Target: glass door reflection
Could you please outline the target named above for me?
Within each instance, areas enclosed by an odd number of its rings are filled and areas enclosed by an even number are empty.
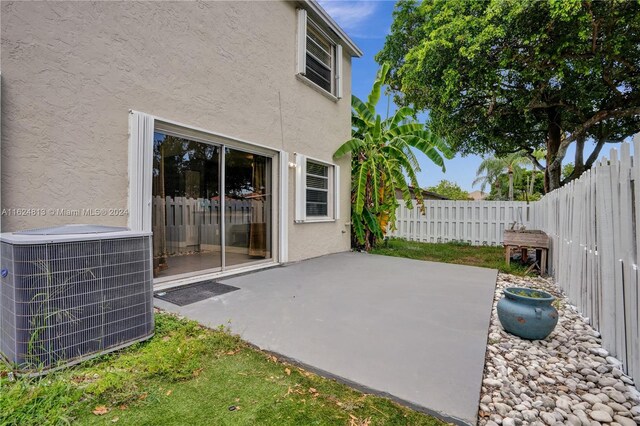
[[[152,217],[154,272],[154,278],[158,278],[220,268],[222,264],[221,234],[220,187],[220,147],[167,134],[156,132],[154,136],[153,162]]]
[[[225,266],[235,266],[251,262],[261,261],[272,257],[271,238],[271,205],[272,201],[271,188],[271,158],[230,148],[226,148],[224,160],[225,190],[225,206],[224,211],[225,237],[224,252]]]

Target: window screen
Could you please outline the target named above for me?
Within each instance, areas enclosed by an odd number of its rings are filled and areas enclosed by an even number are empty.
[[[306,216],[328,216],[329,177],[329,166],[317,163],[311,161],[307,161],[306,166]]]
[[[332,75],[332,56],[333,46],[310,22],[307,26],[306,53],[306,68],[305,73],[306,77],[322,88],[331,93],[332,89],[331,77]]]

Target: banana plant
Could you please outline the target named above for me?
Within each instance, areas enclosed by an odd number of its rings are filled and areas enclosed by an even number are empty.
[[[394,228],[396,210],[399,205],[395,191],[401,192],[403,201],[409,209],[413,207],[412,194],[414,194],[419,209],[424,213],[424,202],[417,178],[420,167],[414,150],[424,153],[431,161],[445,170],[444,158],[453,158],[453,153],[444,141],[429,131],[427,126],[416,121],[416,113],[414,109],[405,106],[398,109],[393,116],[383,120],[376,112],[376,106],[380,98],[382,88],[389,70],[389,64],[384,64],[378,72],[370,94],[365,102],[352,95],[352,138],[342,144],[333,155],[337,159],[351,153],[352,163],[352,214],[351,216],[353,245],[369,250],[374,246],[377,239],[383,238],[390,224]]]

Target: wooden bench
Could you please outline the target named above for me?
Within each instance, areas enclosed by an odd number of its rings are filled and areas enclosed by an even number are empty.
[[[540,259],[536,258],[539,262],[540,274],[543,275],[547,273],[547,263],[550,240],[547,234],[540,230],[505,230],[503,236],[503,243],[506,251],[505,256],[506,264],[510,266],[511,252],[512,249],[520,249],[524,260],[528,255],[528,249],[536,249],[536,255],[540,252]]]

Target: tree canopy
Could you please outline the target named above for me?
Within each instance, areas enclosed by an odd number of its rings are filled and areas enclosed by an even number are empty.
[[[444,138],[461,153],[493,154],[500,156],[521,150],[530,153],[539,148],[547,148],[545,167],[545,189],[552,190],[561,185],[561,163],[570,144],[576,143],[575,171],[566,179],[574,179],[595,161],[604,143],[618,141],[640,129],[640,2],[613,0],[554,0],[542,2],[533,0],[426,0],[421,3],[411,0],[400,0],[396,6],[392,27],[383,49],[376,57],[377,61],[391,63],[389,83],[398,105],[413,105],[417,110],[429,110],[432,131]],[[596,142],[594,151],[584,159],[585,141],[590,137]]]
[[[451,200],[469,200],[469,193],[465,191],[457,184],[448,180],[441,180],[437,185],[425,188],[426,190],[437,194],[447,198]]]

